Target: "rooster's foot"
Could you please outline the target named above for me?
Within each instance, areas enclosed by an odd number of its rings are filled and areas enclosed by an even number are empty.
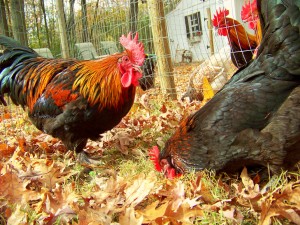
[[[77,155],[77,159],[81,164],[90,166],[94,165],[96,166],[102,164],[102,162],[101,161],[96,159],[92,159],[88,154],[82,151],[83,152],[78,153]]]

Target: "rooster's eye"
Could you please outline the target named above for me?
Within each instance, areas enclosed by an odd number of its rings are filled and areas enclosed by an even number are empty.
[[[129,61],[129,59],[126,55],[123,59],[125,62]]]

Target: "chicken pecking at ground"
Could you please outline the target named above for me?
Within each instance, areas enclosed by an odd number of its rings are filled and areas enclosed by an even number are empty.
[[[88,139],[95,140],[99,139],[101,134],[115,127],[128,112],[133,104],[135,96],[136,87],[139,83],[138,81],[142,76],[141,67],[145,57],[143,44],[138,41],[138,33],[132,40],[130,32],[127,37],[123,35],[120,39],[120,42],[125,49],[124,53],[118,53],[96,60],[56,59],[51,59],[40,57],[36,52],[29,48],[22,46],[14,40],[5,36],[0,36],[0,44],[6,48],[3,54],[0,58],[0,103],[7,105],[3,97],[6,92],[15,105],[20,105],[24,108],[28,108],[28,115],[33,124],[40,130],[62,140],[67,149],[77,151],[79,160],[89,163],[90,159],[83,150],[86,145]]]
[[[173,136],[166,143],[161,154],[156,146],[151,149],[149,153],[158,171],[163,171],[167,177],[173,178],[191,170],[213,169],[217,171],[234,172],[245,166],[254,166],[258,165],[269,166],[272,172],[276,173],[282,169],[291,169],[300,159],[300,1],[284,0],[284,3],[278,3],[274,0],[258,2],[258,9],[261,13],[262,27],[264,35],[255,60],[245,67],[237,71],[229,81],[211,100],[198,111],[182,121]]]
[[[258,45],[256,36],[248,33],[240,22],[232,18],[228,17],[230,11],[226,9],[219,9],[214,16],[213,21],[212,20],[213,25],[217,30],[218,34],[222,36],[227,36],[231,50],[231,59],[234,65],[238,68],[240,68],[247,64],[253,57],[253,53]]]

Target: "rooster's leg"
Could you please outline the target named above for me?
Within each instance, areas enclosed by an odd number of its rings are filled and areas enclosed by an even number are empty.
[[[93,159],[90,157],[89,156],[86,152],[82,151],[77,154],[77,159],[81,164],[86,165],[97,165],[101,164],[101,161],[96,159]]]

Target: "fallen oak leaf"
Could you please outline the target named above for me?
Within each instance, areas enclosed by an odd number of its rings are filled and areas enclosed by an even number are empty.
[[[290,183],[286,186],[282,188],[279,188],[274,192],[267,198],[262,200],[261,207],[262,212],[261,213],[261,218],[258,225],[266,225],[271,223],[272,217],[282,216],[296,224],[300,224],[300,219],[299,215],[300,209],[300,181],[296,181],[298,182]]]
[[[168,206],[169,202],[166,201],[162,202],[158,201],[156,201],[147,206],[146,207],[145,209],[141,210],[137,210],[137,213],[143,216],[143,223],[149,223],[156,220],[158,218],[162,218],[166,214],[166,210]]]
[[[134,208],[132,207],[130,207],[125,209],[125,213],[120,215],[119,220],[120,225],[141,225],[143,221],[143,216],[136,217]]]
[[[239,225],[243,221],[243,217],[242,213],[233,207],[229,208],[231,209],[223,210],[221,211],[224,216],[225,217],[234,221],[238,223]]]
[[[130,185],[124,190],[126,199],[125,202],[126,205],[136,206],[138,204],[151,192],[154,186],[157,179],[153,172],[150,172],[147,177],[143,174],[138,175],[131,185]]]
[[[253,199],[261,196],[260,189],[258,184],[254,184],[253,180],[248,176],[247,169],[245,166],[240,176],[242,180],[244,187],[241,193],[240,194],[246,199]]]
[[[11,155],[15,150],[16,149],[15,145],[14,147],[8,145],[4,143],[1,143],[0,146],[0,159],[2,159],[2,157],[7,157]]]

